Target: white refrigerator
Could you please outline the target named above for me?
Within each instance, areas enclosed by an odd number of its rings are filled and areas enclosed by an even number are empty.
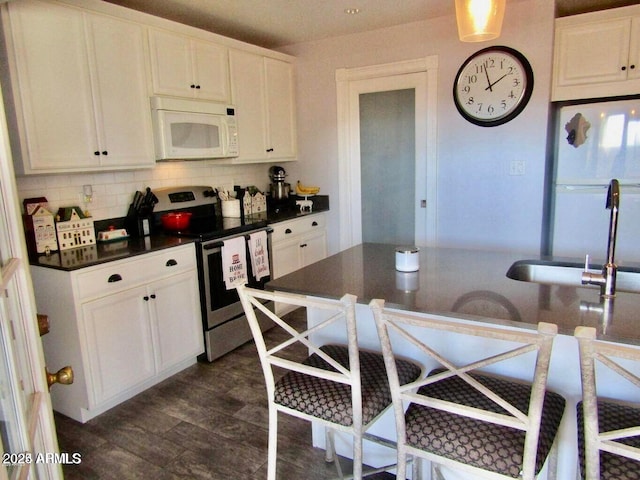
[[[552,224],[551,247],[553,256],[584,257],[587,253],[594,262],[600,262],[606,258],[610,211],[606,209],[606,196],[610,179],[617,178],[620,184],[620,198],[616,255],[616,264],[621,265],[631,262],[640,262],[640,99],[633,99],[565,106],[560,108],[557,127],[554,192],[552,207]]]

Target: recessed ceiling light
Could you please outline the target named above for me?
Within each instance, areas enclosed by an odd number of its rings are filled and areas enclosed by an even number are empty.
[[[347,14],[354,15],[360,13],[360,9],[358,8],[348,8],[343,11]]]

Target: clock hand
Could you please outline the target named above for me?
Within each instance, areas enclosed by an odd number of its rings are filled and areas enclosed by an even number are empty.
[[[491,82],[489,78],[488,71],[486,64],[485,62],[484,69],[487,80],[488,86],[485,90],[489,90],[492,91],[492,86]]]
[[[499,78],[494,82],[489,85],[485,90],[489,90],[492,91],[492,86],[493,86],[499,82],[501,80],[507,76],[507,74],[504,74],[503,76]]]

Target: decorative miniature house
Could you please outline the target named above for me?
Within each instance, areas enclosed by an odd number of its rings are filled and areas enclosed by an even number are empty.
[[[84,247],[88,245],[94,245],[96,242],[94,226],[94,222],[92,217],[86,217],[78,206],[66,207],[58,209],[56,219],[56,229],[60,251],[78,247]]]
[[[48,209],[41,205],[36,205],[34,209],[30,211],[31,223],[35,240],[36,249],[37,253],[47,253],[51,251],[58,251],[58,246],[56,236],[56,229],[53,215]]]

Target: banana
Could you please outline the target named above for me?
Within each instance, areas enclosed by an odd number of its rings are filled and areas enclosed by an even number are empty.
[[[305,196],[314,195],[320,192],[320,187],[316,186],[308,186],[301,184],[299,180],[298,180],[296,184],[296,193],[301,196]]]

